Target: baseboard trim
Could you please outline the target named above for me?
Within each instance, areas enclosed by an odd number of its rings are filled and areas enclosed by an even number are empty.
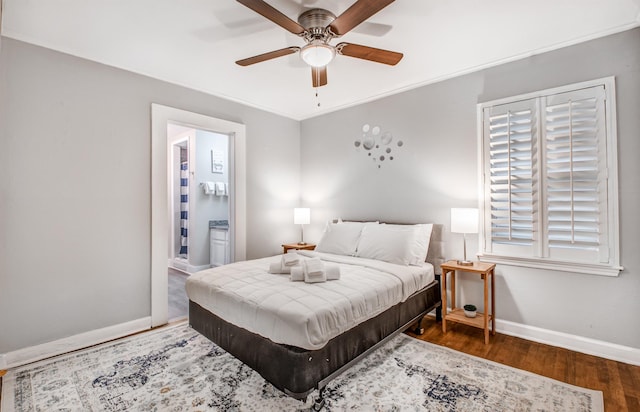
[[[188,264],[186,260],[187,259],[170,259],[172,258],[168,259],[168,266],[175,269],[185,271],[187,271]]]
[[[521,338],[570,350],[630,364],[640,366],[640,349],[630,347],[585,337],[550,330],[503,320],[497,319],[496,324],[496,331],[504,334]]]
[[[503,334],[574,351],[603,358],[630,364],[640,366],[640,349],[635,348],[599,340],[541,328],[504,320],[496,319],[496,331]],[[435,316],[435,311],[429,314]],[[449,307],[447,311],[452,311]]]
[[[189,272],[187,273],[194,273],[203,270],[211,268],[211,265],[200,265],[198,266],[188,265],[187,271]]]
[[[13,368],[61,354],[81,349],[149,329],[151,324],[151,317],[147,317],[87,332],[50,342],[21,349],[3,354],[0,354],[0,369],[4,369]]]
[[[208,269],[212,266],[210,264],[204,265],[192,265],[187,262],[187,260],[179,259],[181,260],[175,259],[168,259],[168,266],[174,269],[183,271],[191,274],[203,270]]]

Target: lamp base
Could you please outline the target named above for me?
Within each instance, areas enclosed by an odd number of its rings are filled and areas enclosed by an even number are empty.
[[[299,245],[307,245],[307,243],[305,242],[301,242],[303,241],[296,243]]]
[[[456,263],[457,265],[462,266],[473,266],[474,264],[474,262],[473,261],[461,260],[457,260]]]

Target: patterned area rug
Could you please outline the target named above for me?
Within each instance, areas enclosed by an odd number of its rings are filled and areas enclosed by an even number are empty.
[[[316,394],[312,394],[306,403],[289,398],[266,382],[262,377],[183,323],[11,370],[3,377],[2,412],[67,410],[72,411],[289,411],[309,409]],[[378,411],[423,410],[432,411],[603,411],[602,393],[577,387],[454,351],[400,334],[375,352],[330,383],[327,388],[325,411],[353,410]]]

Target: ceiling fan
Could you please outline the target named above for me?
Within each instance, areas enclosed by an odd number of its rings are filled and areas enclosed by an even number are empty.
[[[402,58],[404,54],[396,52],[350,43],[342,42],[333,47],[329,42],[334,38],[342,36],[395,0],[357,0],[354,4],[338,17],[329,11],[324,9],[316,8],[305,11],[298,18],[297,23],[264,1],[260,0],[237,0],[237,1],[292,33],[302,37],[307,44],[302,47],[292,46],[236,61],[239,66],[246,66],[299,52],[303,60],[311,67],[313,87],[319,87],[327,84],[327,66],[337,54],[395,66]]]

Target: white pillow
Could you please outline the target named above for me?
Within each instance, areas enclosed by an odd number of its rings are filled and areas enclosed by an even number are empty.
[[[415,230],[415,238],[412,247],[411,251],[414,257],[413,261],[408,264],[413,265],[422,265],[426,260],[428,252],[432,230],[433,228],[433,224],[417,224],[413,225]]]
[[[339,223],[329,223],[326,227],[321,239],[316,246],[315,251],[329,253],[352,256],[355,254],[361,232],[365,226],[371,225],[373,223],[351,222],[343,222]]]
[[[433,224],[400,225],[382,224],[364,227],[357,248],[355,256],[379,260],[402,265],[420,265],[425,261],[429,244]]]

